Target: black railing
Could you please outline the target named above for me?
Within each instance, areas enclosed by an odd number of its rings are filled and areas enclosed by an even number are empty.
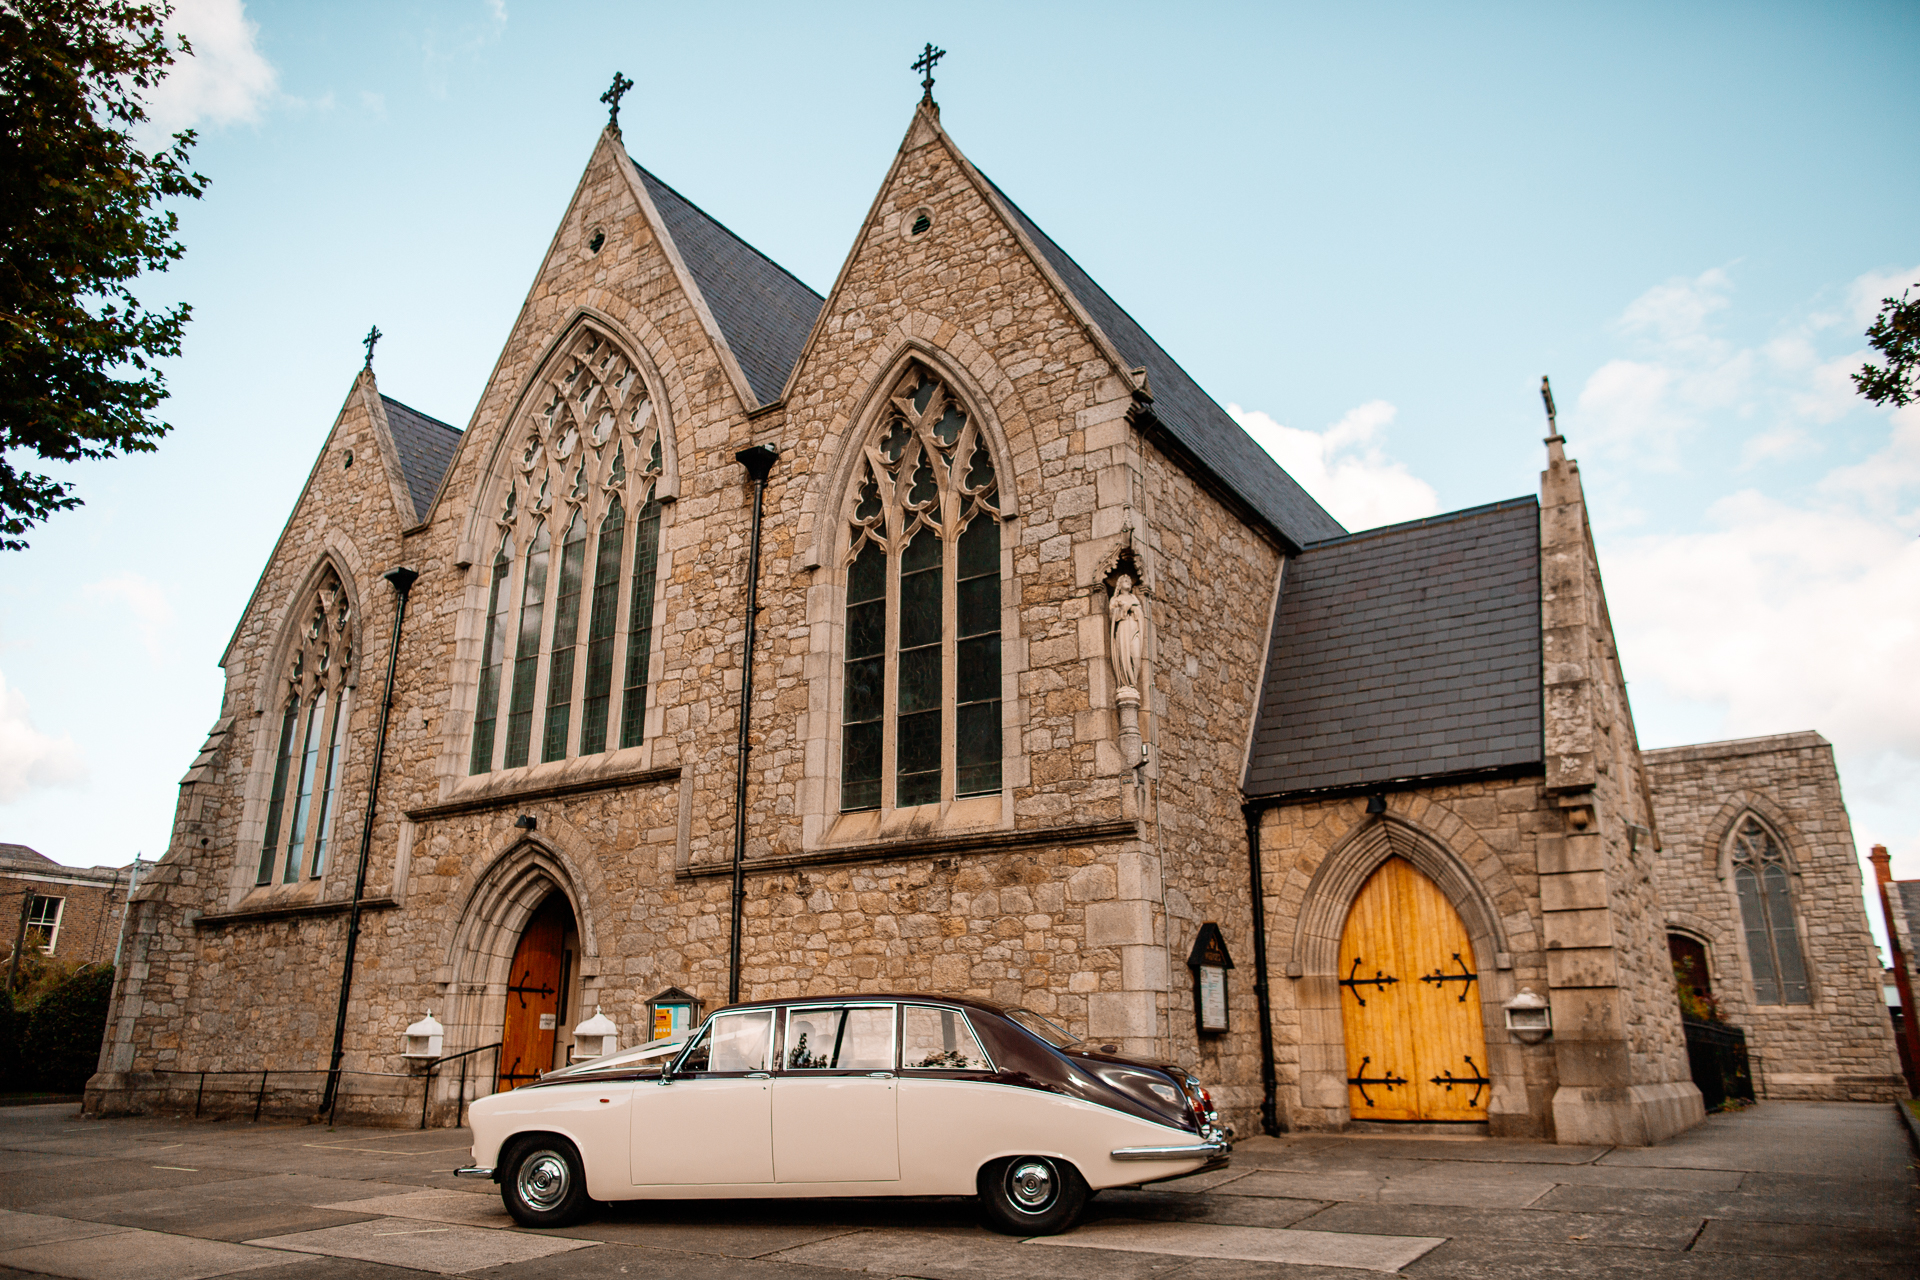
[[[436,1079],[443,1079],[442,1068],[457,1062],[459,1071],[453,1127],[463,1124],[470,1080],[476,1084],[488,1078],[469,1070],[476,1056],[499,1051],[499,1042],[433,1059],[411,1072],[342,1071],[331,1073],[325,1068],[204,1070],[155,1069],[136,1074],[152,1078],[132,1085],[134,1099],[163,1110],[187,1111],[186,1098],[191,1092],[191,1115],[197,1119],[203,1114],[248,1115],[256,1122],[264,1115],[296,1116],[309,1119],[322,1115],[331,1124],[344,1095],[351,1110],[388,1115],[410,1115],[415,1082],[419,1090],[418,1129],[427,1128]],[[338,1080],[329,1100],[328,1080],[333,1073]]]
[[[1715,1111],[1733,1100],[1753,1101],[1755,1097],[1753,1071],[1744,1030],[1726,1024],[1682,1018],[1691,1078],[1700,1091],[1707,1110]]]

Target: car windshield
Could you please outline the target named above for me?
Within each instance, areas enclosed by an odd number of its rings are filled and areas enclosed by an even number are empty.
[[[1007,1016],[1024,1028],[1055,1048],[1066,1049],[1082,1042],[1041,1015],[1024,1008],[1016,1008],[1007,1011]]]

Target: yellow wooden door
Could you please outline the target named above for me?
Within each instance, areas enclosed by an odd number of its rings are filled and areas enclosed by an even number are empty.
[[[1355,898],[1343,932],[1340,951],[1342,1002],[1351,1116],[1357,1120],[1418,1121],[1485,1121],[1492,1082],[1488,1079],[1476,968],[1472,946],[1457,913],[1435,884],[1409,863],[1395,856],[1379,866]]]

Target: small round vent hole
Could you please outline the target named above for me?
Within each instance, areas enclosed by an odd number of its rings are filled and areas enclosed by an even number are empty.
[[[917,237],[931,228],[931,218],[929,214],[923,212],[915,216],[911,226],[911,234]]]
[[[596,255],[604,245],[606,238],[603,230],[596,229],[591,235],[588,244],[590,252]]]

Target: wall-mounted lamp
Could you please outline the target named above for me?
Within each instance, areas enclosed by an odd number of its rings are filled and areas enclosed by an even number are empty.
[[[1531,988],[1524,988],[1504,1004],[1507,1028],[1514,1038],[1524,1044],[1538,1044],[1551,1034],[1551,1012],[1547,999],[1534,992]]]
[[[441,1056],[445,1027],[434,1018],[429,1010],[423,1019],[407,1027],[403,1035],[403,1057],[410,1059],[437,1059]]]
[[[1377,794],[1369,797],[1366,806],[1366,814],[1374,816],[1383,815],[1386,811],[1387,807],[1384,795]]]
[[[532,832],[537,826],[537,819],[532,814],[521,814],[516,819],[514,823],[515,828]]]

